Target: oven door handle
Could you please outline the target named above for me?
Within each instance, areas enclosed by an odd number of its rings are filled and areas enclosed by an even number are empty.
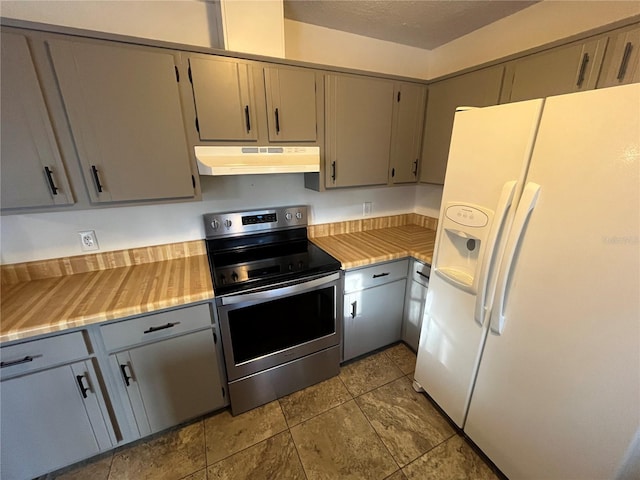
[[[257,292],[230,296],[221,298],[221,302],[223,306],[228,305],[232,305],[252,301],[271,300],[282,296],[299,293],[308,290],[336,281],[340,278],[340,273],[333,274],[305,282],[268,290],[264,290]]]

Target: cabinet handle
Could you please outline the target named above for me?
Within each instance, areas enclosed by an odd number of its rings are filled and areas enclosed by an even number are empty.
[[[45,166],[44,169],[48,182],[50,188],[53,195],[57,195],[58,193],[59,188],[55,186],[54,180],[52,174],[52,170],[47,166]]]
[[[356,317],[357,311],[357,301],[353,301],[355,302],[351,303],[352,310],[351,311],[351,317],[354,318]]]
[[[620,81],[624,78],[630,57],[633,46],[631,42],[627,42],[624,51],[623,55],[617,76],[617,80]]]
[[[275,110],[275,122],[276,134],[279,134],[280,130],[279,111],[279,110],[277,107]]]
[[[251,126],[249,110],[249,106],[247,104],[244,109],[245,114],[246,126],[247,132],[250,132],[251,130]]]
[[[171,328],[179,324],[181,322],[170,322],[164,325],[155,327],[151,327],[142,333],[146,334],[166,329]]]
[[[412,163],[414,163],[414,167],[413,172],[412,172],[415,177],[417,177],[418,167],[418,159],[417,159]]]
[[[100,181],[99,177],[99,173],[95,165],[91,165],[91,169],[94,179],[96,188],[99,194],[103,192],[103,187]]]
[[[418,270],[417,269],[416,273],[424,278],[428,280],[430,279],[430,276]]]
[[[127,387],[130,386],[130,381],[132,378],[131,376],[127,375],[127,374],[126,370],[127,366],[126,364],[120,364],[120,367],[123,378]]]
[[[589,61],[589,55],[586,51],[583,56],[579,72],[577,81],[576,86],[581,87],[584,81],[587,65]]]
[[[336,179],[336,161],[333,161],[331,165],[332,169],[332,172],[331,177],[334,183],[335,183]]]
[[[385,277],[383,276],[387,276],[391,273],[386,272],[385,273],[375,274],[373,276],[374,280],[376,278]]]
[[[23,358],[18,360],[6,362],[0,362],[0,368],[3,368],[17,365],[25,363],[32,362],[35,358],[31,356],[26,356]]]
[[[87,391],[91,391],[89,387],[84,387],[83,381],[84,375],[76,375],[77,382],[79,386],[83,398],[87,398]]]

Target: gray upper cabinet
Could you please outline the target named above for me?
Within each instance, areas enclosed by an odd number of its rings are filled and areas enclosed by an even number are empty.
[[[598,88],[615,86],[630,83],[635,83],[640,82],[640,26],[636,25],[630,28],[624,29],[619,32],[610,39],[601,74],[597,86]]]
[[[326,122],[325,177],[326,187],[341,187],[367,185],[387,185],[390,149],[394,87],[393,82],[381,79],[351,75],[330,74],[325,77],[325,114]]]
[[[1,68],[2,72],[1,93],[1,189],[0,207],[4,208],[41,207],[73,204],[74,200],[70,187],[36,72],[27,40],[24,36],[3,32],[1,38]]]
[[[48,41],[48,46],[90,198],[94,202],[127,201],[191,198],[195,195],[189,154],[183,121],[177,80],[178,74],[174,54],[164,50],[127,45],[123,46],[108,42],[71,41],[54,39]]]
[[[197,118],[197,127],[200,140],[209,141],[258,141],[258,133],[252,71],[253,66],[233,59],[211,56],[190,56],[189,61],[189,73],[192,84]]]
[[[266,98],[269,142],[315,142],[317,138],[316,89],[316,71],[305,69],[274,66],[264,68],[264,75]]]
[[[426,86],[412,83],[397,83],[394,92],[394,98],[390,161],[390,180],[393,184],[417,182],[418,178],[418,169],[425,111],[426,91]]]
[[[509,63],[506,70],[504,86],[501,96],[501,103],[505,103],[563,94],[592,89],[596,87],[607,43],[607,37],[600,37],[586,41],[574,43],[522,58]]]
[[[479,70],[437,82],[429,86],[421,159],[420,182],[443,184],[445,176],[450,142],[456,108],[462,106],[482,107],[498,104],[502,82],[504,66],[498,66]]]

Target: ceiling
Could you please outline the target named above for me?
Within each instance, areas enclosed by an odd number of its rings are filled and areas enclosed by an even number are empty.
[[[538,1],[480,0],[420,0],[414,1],[400,0],[284,0],[284,16],[288,19],[383,40],[430,50],[456,39],[484,26],[532,5]]]

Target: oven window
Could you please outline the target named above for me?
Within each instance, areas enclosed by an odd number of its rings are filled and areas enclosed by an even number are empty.
[[[335,323],[334,286],[287,297],[228,311],[229,327],[235,363],[238,364],[335,333]]]

